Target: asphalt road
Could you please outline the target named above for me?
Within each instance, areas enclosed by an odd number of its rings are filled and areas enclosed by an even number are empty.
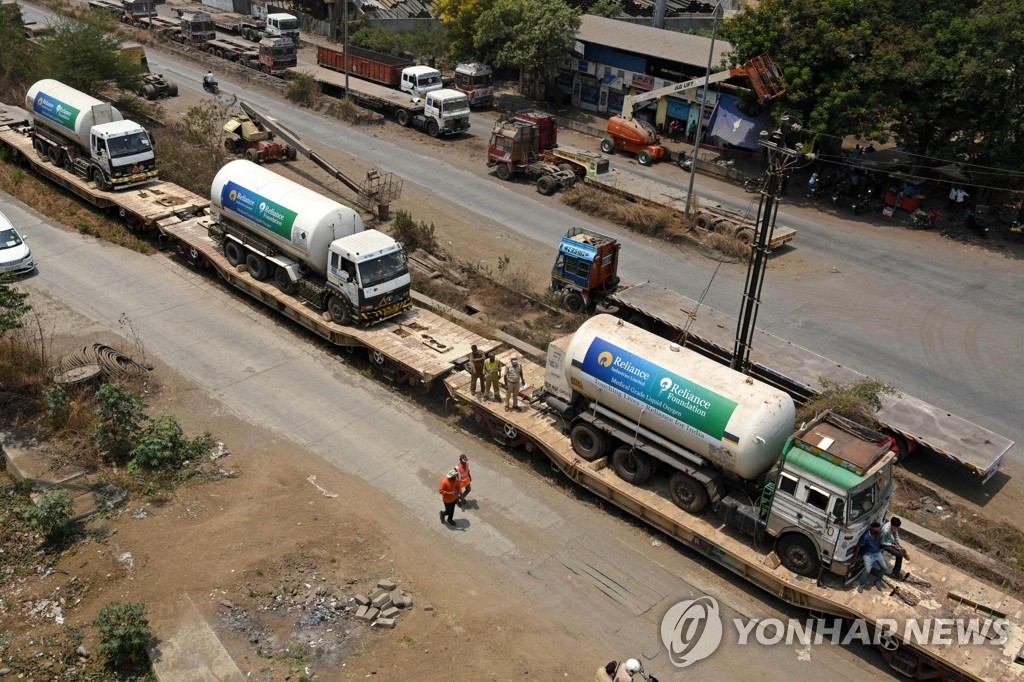
[[[706,563],[667,543],[652,547],[651,536],[549,485],[528,470],[513,466],[496,450],[462,436],[387,387],[340,362],[330,351],[278,324],[272,314],[254,310],[233,291],[163,255],[146,257],[49,224],[45,219],[0,192],[0,209],[28,234],[39,271],[19,283],[35,297],[49,297],[101,327],[121,334],[123,316],[128,318],[142,346],[246,420],[271,429],[389,495],[441,542],[458,543],[507,575],[509,590],[559,610],[578,614],[596,643],[608,650],[610,658],[641,654],[662,680],[690,678],[692,671],[676,672],[669,665],[658,634],[661,617],[677,601],[705,594],[718,598],[726,618],[774,616],[777,612],[771,597],[709,571]],[[749,656],[757,656],[762,680],[788,680],[799,674],[813,674],[817,679],[862,680],[883,677],[874,653],[826,646],[805,650],[798,645],[779,645],[734,656],[723,650],[698,665],[703,680],[733,680],[748,672]],[[475,491],[480,509],[457,514],[470,522],[464,532],[453,533],[437,523],[437,477],[464,451],[473,452]]]

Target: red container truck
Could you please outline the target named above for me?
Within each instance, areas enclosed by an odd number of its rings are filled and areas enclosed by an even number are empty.
[[[348,72],[353,77],[381,84],[396,89],[400,87],[403,68],[417,65],[414,61],[380,53],[367,49],[348,46]],[[317,64],[321,67],[341,72],[345,71],[345,51],[318,45],[317,54]]]

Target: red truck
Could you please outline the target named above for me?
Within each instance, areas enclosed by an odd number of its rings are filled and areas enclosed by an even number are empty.
[[[403,69],[417,65],[414,61],[388,55],[357,47],[348,46],[348,71],[351,76],[397,89],[400,88]],[[318,45],[317,54],[317,64],[321,67],[341,72],[345,71],[345,51]]]

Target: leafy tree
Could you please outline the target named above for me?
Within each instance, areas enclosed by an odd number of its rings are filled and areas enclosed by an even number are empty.
[[[509,67],[537,70],[541,77],[550,77],[554,75],[558,66],[571,52],[580,23],[579,12],[561,0],[493,0],[492,6],[479,17],[474,38],[474,46],[478,54],[488,62],[502,68]]]
[[[398,56],[408,53],[422,59],[444,56],[448,50],[448,41],[445,29],[439,28],[425,30],[420,29],[404,32],[396,32],[376,27],[366,26],[361,28],[350,37],[350,42],[354,45],[386,54]]]
[[[73,510],[73,501],[68,491],[62,487],[56,487],[39,493],[38,501],[22,508],[22,515],[32,528],[40,532],[47,541],[58,540],[66,536],[70,528],[70,521]]]
[[[147,419],[143,411],[147,407],[140,398],[118,384],[104,384],[97,392],[99,403],[97,410],[98,419],[95,434],[96,447],[109,458],[118,463],[127,463],[135,446],[137,437]]]
[[[133,670],[147,666],[147,647],[153,638],[144,605],[136,602],[122,603],[117,600],[104,605],[92,623],[100,629],[100,643],[97,650],[105,656],[109,667],[120,670]]]
[[[55,24],[53,33],[42,39],[43,50],[42,61],[49,76],[67,85],[95,96],[101,83],[110,81],[127,90],[135,90],[140,73],[139,67],[119,58],[118,52],[122,41],[113,31],[113,22],[105,12],[91,12],[79,18],[63,17]]]
[[[4,55],[0,62],[0,75],[6,80],[11,79],[17,81],[23,79],[27,80],[34,61],[32,57],[33,46],[29,41],[22,27],[22,18],[19,5],[6,4],[0,5],[0,55]]]
[[[598,0],[586,10],[586,14],[608,18],[613,18],[621,16],[624,12],[623,4],[618,0]]]
[[[22,328],[21,319],[31,310],[31,306],[25,303],[29,293],[20,291],[10,285],[11,279],[9,275],[0,275],[0,337],[10,330]]]
[[[458,61],[465,61],[479,57],[475,50],[475,39],[478,19],[494,6],[494,0],[438,0],[437,7],[437,13],[446,29],[449,42],[449,56]]]

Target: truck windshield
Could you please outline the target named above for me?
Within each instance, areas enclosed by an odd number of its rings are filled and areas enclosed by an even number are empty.
[[[110,138],[106,140],[111,159],[124,157],[151,151],[151,143],[148,134],[143,131],[119,137]]]
[[[891,464],[887,464],[875,477],[866,482],[859,488],[851,491],[849,513],[850,521],[855,521],[863,516],[872,514],[889,496],[891,483]]]
[[[469,108],[468,100],[461,98],[460,99],[448,101],[442,103],[442,113],[447,114],[458,114],[468,112]]]
[[[297,19],[287,19],[285,20],[279,20],[275,22],[281,30],[299,30],[299,24]]]
[[[408,273],[407,258],[404,251],[398,251],[358,264],[360,284],[364,289],[381,284]]]
[[[418,86],[426,86],[438,84],[442,82],[439,74],[432,74],[430,75],[424,75],[418,77]]]

